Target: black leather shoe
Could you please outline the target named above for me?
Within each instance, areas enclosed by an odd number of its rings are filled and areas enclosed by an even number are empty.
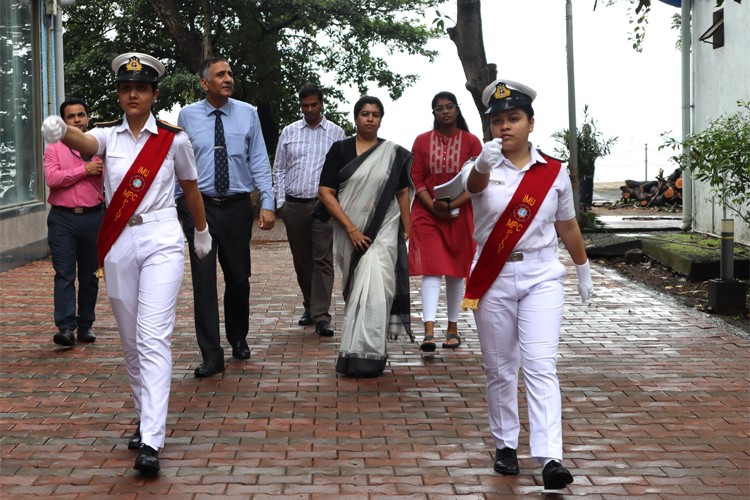
[[[303,315],[300,318],[298,322],[299,325],[305,326],[313,324],[313,319],[311,314],[309,311],[305,311]]]
[[[318,334],[323,337],[330,337],[334,335],[334,331],[331,327],[329,321],[321,320],[316,323],[315,329]]]
[[[73,347],[75,344],[75,337],[73,331],[68,329],[61,330],[53,336],[53,340],[55,344],[65,347]]]
[[[494,470],[504,475],[515,475],[519,474],[519,468],[516,449],[506,447],[502,449],[496,449],[496,453],[494,465]]]
[[[557,461],[553,460],[546,465],[543,470],[543,478],[544,488],[547,490],[553,490],[564,489],[569,484],[573,482],[573,477],[571,473]]]
[[[90,328],[78,328],[77,339],[78,341],[88,343],[92,343],[96,341],[96,337],[92,329]]]
[[[140,448],[134,464],[134,469],[138,470],[143,474],[149,476],[157,475],[160,469],[158,457],[158,451],[147,445],[143,444]]]
[[[141,441],[140,426],[138,425],[135,431],[128,441],[128,449],[135,450],[141,448]]]
[[[245,340],[241,340],[236,347],[233,347],[232,352],[233,357],[239,359],[249,359],[251,354],[249,347]]]
[[[203,362],[196,368],[194,373],[195,377],[200,378],[210,377],[225,371],[225,367],[223,362]]]

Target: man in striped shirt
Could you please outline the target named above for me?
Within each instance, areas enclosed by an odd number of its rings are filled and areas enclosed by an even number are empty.
[[[325,118],[323,114],[323,93],[319,87],[307,82],[298,92],[303,118],[285,127],[280,135],[274,161],[273,176],[277,210],[285,225],[298,283],[303,294],[304,313],[298,322],[301,326],[315,324],[316,332],[322,336],[333,336],[334,332],[331,326],[330,307],[333,283],[332,234],[331,222],[318,220],[311,217],[316,202],[320,175],[326,154],[333,143],[346,138],[343,129]]]

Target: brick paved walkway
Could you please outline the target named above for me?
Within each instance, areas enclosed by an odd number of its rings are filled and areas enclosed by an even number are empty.
[[[146,481],[132,470],[134,455],[125,444],[135,424],[120,344],[104,291],[100,291],[96,343],[65,351],[52,344],[52,267],[46,260],[0,274],[0,394],[0,498],[27,498],[34,495],[59,498],[138,498],[167,495],[182,498],[226,497],[343,498],[506,498],[542,494],[540,473],[529,460],[528,433],[521,434],[521,475],[507,478],[492,471],[493,448],[488,429],[480,351],[471,314],[463,315],[459,325],[466,342],[456,351],[438,349],[434,357],[422,357],[415,343],[390,344],[390,363],[383,377],[369,381],[338,378],[334,370],[338,337],[323,339],[295,322],[303,310],[281,224],[272,232],[254,235],[251,303],[250,361],[230,359],[224,376],[198,380],[192,374],[200,359],[193,333],[190,279],[186,272],[173,341],[174,366],[166,448],[161,454],[162,476]],[[597,298],[587,307],[578,302],[571,268],[559,363],[563,400],[566,463],[576,480],[562,495],[592,498],[748,498],[750,494],[750,342],[724,324],[683,308],[658,294],[622,280],[606,269],[592,270]],[[337,289],[333,324],[338,328],[343,305]],[[414,322],[418,325],[418,282],[413,283]],[[445,310],[439,310],[439,321],[445,324]]]

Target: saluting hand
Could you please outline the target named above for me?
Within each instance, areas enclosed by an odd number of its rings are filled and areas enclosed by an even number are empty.
[[[495,166],[499,162],[502,155],[502,138],[496,138],[488,142],[483,145],[482,151],[475,161],[475,168],[479,173],[488,174],[494,165]]]
[[[42,136],[45,142],[51,144],[56,143],[64,137],[67,131],[67,125],[61,117],[57,115],[49,115],[43,122],[41,129]]]

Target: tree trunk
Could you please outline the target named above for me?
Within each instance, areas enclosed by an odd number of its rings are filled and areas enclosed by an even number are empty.
[[[448,35],[455,45],[467,80],[465,86],[471,94],[482,121],[484,142],[491,140],[491,131],[489,125],[489,116],[485,114],[486,108],[483,104],[481,98],[484,88],[497,78],[497,68],[495,64],[487,63],[483,40],[481,12],[481,0],[457,0],[457,11],[456,26],[447,29]]]
[[[167,29],[170,37],[174,42],[182,54],[182,59],[191,71],[197,74],[200,69],[202,51],[200,43],[198,42],[185,24],[173,0],[149,0],[149,1],[157,15]]]

